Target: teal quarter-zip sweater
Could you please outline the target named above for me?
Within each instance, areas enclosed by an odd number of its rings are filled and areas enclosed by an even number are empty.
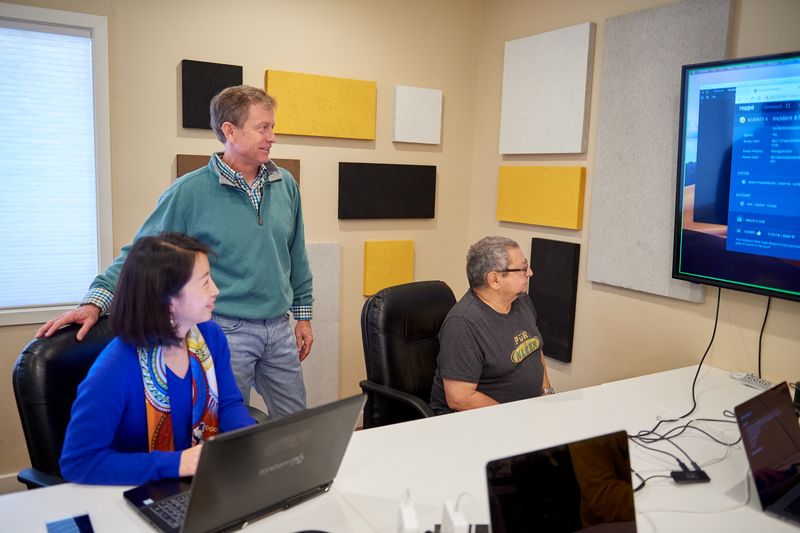
[[[181,232],[197,238],[210,246],[213,253],[209,257],[212,276],[220,291],[214,312],[225,316],[248,319],[267,319],[285,314],[291,306],[311,305],[313,301],[312,290],[312,276],[306,253],[301,205],[298,186],[291,173],[269,162],[272,172],[264,187],[260,213],[256,211],[245,192],[227,184],[210,161],[208,165],[181,177],[163,193],[155,210],[143,224],[135,239],[165,231]],[[129,244],[108,268],[93,281],[91,288],[103,288],[113,293],[121,269],[129,249]]]

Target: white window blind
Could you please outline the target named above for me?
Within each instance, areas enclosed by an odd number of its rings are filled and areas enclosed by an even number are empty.
[[[2,177],[0,181],[0,324],[32,322],[44,319],[66,306],[72,306],[81,299],[100,268],[103,214],[108,208],[100,209],[100,174],[108,172],[98,162],[98,147],[103,150],[104,143],[98,143],[97,134],[92,31],[88,28],[0,18],[0,165]]]

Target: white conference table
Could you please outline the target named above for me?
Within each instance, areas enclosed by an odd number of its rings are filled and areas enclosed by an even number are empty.
[[[331,532],[396,531],[398,504],[409,490],[424,532],[440,522],[442,501],[461,497],[461,509],[472,524],[490,522],[484,466],[490,460],[623,429],[630,434],[653,427],[659,418],[669,418],[683,414],[692,406],[690,388],[696,367],[689,367],[520,402],[355,432],[331,492],[253,523],[246,530],[288,532],[317,529]],[[794,527],[763,514],[749,475],[742,445],[727,448],[694,431],[675,440],[710,475],[711,483],[677,486],[669,479],[652,479],[635,496],[639,532],[686,531],[707,531],[711,532],[794,531]],[[0,531],[44,531],[48,521],[89,513],[96,532],[148,531],[149,527],[124,503],[121,493],[126,487],[91,487],[70,484],[0,496]],[[723,412],[759,393],[731,379],[726,371],[703,367],[697,385],[698,410],[688,418],[723,418]],[[632,467],[644,477],[677,469],[675,462],[665,456],[630,444]],[[699,423],[701,427],[728,443],[740,437],[735,423]],[[679,455],[677,449],[664,443],[656,446]]]

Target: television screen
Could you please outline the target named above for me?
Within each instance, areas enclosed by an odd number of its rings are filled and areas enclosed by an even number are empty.
[[[675,278],[800,301],[800,52],[683,66],[682,80],[673,271]]]

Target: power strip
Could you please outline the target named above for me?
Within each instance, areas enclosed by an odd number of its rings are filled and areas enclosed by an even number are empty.
[[[730,375],[731,378],[753,388],[763,391],[770,389],[773,385],[772,383],[758,377],[751,373],[735,372],[731,372]]]

